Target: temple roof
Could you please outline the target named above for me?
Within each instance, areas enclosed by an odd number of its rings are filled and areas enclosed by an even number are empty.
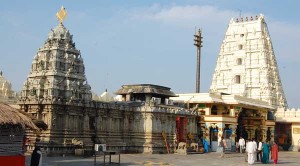
[[[51,39],[71,39],[72,37],[72,35],[70,35],[69,30],[68,30],[61,24],[59,25],[53,29],[52,28],[48,35],[48,38]]]
[[[176,97],[177,95],[169,89],[172,89],[167,87],[157,85],[149,84],[134,84],[132,85],[123,85],[121,89],[120,89],[114,94],[121,95],[133,93],[148,94],[156,94],[171,97]]]

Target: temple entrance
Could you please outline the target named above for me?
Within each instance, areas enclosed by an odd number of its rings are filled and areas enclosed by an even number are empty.
[[[281,146],[284,150],[288,150],[291,145],[292,135],[291,130],[292,132],[291,128],[292,124],[290,123],[276,123],[275,130],[275,141],[277,141],[279,146]]]
[[[209,136],[210,140],[210,144],[211,148],[212,151],[216,151],[218,147],[218,127],[216,126],[217,127],[212,128],[214,127],[210,127],[209,134],[210,132],[210,138]]]
[[[229,124],[225,124],[225,127],[223,132],[223,136],[226,142],[227,147],[226,148],[225,150],[230,151],[231,151],[232,145],[231,138],[232,134],[232,130],[233,129],[229,128]]]
[[[187,133],[185,125],[186,127],[187,123],[188,122],[186,117],[182,117],[178,116],[176,118],[176,136],[178,144],[180,142],[186,142],[187,140]]]
[[[264,119],[261,115],[261,114],[258,110],[248,109],[242,108],[241,112],[239,113],[237,130],[236,132],[237,136],[237,140],[241,137],[243,137],[245,140],[254,138],[257,140],[261,140],[263,139],[261,126],[263,125],[263,121]]]

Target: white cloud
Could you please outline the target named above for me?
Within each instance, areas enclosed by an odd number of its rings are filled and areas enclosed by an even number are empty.
[[[228,22],[231,17],[239,16],[237,11],[227,10],[222,10],[216,7],[210,6],[179,6],[165,7],[161,7],[157,5],[154,6],[151,6],[151,7],[142,11],[142,10],[135,12],[131,15],[132,18],[144,20],[149,20],[158,21],[166,23],[173,23],[178,25],[185,26],[195,25],[195,23],[200,23],[204,25],[204,24],[212,26],[221,22],[221,23]]]
[[[130,17],[134,19],[146,21],[153,21],[161,23],[170,24],[174,26],[181,27],[189,28],[197,26],[204,29],[207,32],[206,37],[209,40],[221,40],[219,41],[214,41],[219,44],[222,40],[215,38],[214,33],[225,33],[226,29],[224,29],[229,22],[230,18],[235,18],[239,16],[239,11],[223,9],[213,6],[201,6],[197,5],[177,6],[171,6],[165,7],[155,4],[149,7],[130,12]],[[267,16],[266,20],[269,27],[269,29],[276,55],[280,58],[291,58],[287,60],[292,60],[300,61],[300,51],[297,49],[299,41],[300,35],[300,24],[293,22],[284,22],[276,20],[276,18],[272,18],[269,20],[268,18],[273,16]],[[242,16],[254,16],[260,14],[258,13],[245,12]]]

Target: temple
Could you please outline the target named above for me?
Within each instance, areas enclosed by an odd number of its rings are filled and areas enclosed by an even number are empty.
[[[37,135],[28,131],[28,136],[31,140],[28,146],[30,150],[37,144],[46,150],[48,155],[71,154],[83,154],[93,153],[93,147],[95,143],[107,144],[108,149],[112,150],[116,149],[123,152],[163,153],[174,151],[174,143],[178,141],[186,141],[188,134],[192,135],[196,135],[196,118],[197,112],[192,112],[186,109],[174,106],[167,100],[170,96],[177,96],[167,87],[149,84],[131,85],[125,85],[116,93],[123,96],[123,101],[113,101],[109,97],[99,100],[93,100],[91,88],[87,81],[82,55],[76,47],[71,34],[62,22],[66,13],[63,7],[57,15],[61,23],[49,32],[48,37],[42,47],[39,48],[37,54],[34,56],[29,75],[24,83],[18,103],[22,111],[30,114],[36,119],[44,121],[48,126],[46,130]],[[166,145],[171,148],[166,150]]]
[[[31,140],[26,144],[30,152],[37,145],[43,148],[48,156],[65,154],[90,155],[94,153],[94,144],[106,144],[108,150],[117,150],[124,153],[130,152],[141,153],[180,153],[187,154],[189,149],[198,153],[202,138],[208,142],[211,151],[216,151],[219,137],[224,136],[227,142],[227,151],[234,151],[236,141],[241,137],[248,139],[267,140],[271,141],[278,140],[284,144],[293,143],[292,149],[299,148],[296,141],[300,137],[295,137],[291,140],[289,136],[300,133],[298,121],[299,115],[295,110],[287,110],[287,102],[285,98],[271,41],[265,20],[263,15],[242,19],[231,19],[224,39],[222,43],[211,85],[208,93],[197,93],[175,94],[169,87],[150,84],[134,84],[124,85],[115,92],[117,98],[106,91],[99,96],[93,93],[85,74],[84,58],[73,40],[73,36],[63,23],[67,15],[63,6],[57,14],[59,25],[51,29],[45,42],[38,50],[33,59],[28,76],[24,83],[17,103],[23,111],[34,119],[43,121],[46,125],[46,129],[37,134],[28,130],[25,135]],[[0,73],[0,99],[12,97],[14,93],[11,89],[11,85]],[[278,121],[275,126],[274,112]],[[198,55],[200,56],[201,43],[198,49]]]
[[[227,143],[227,150],[231,151],[235,151],[235,142],[241,137],[248,139],[254,138],[258,140],[265,140],[274,141],[275,121],[272,112],[275,109],[266,102],[236,95],[221,93],[189,93],[185,94],[178,94],[178,97],[172,97],[171,99],[177,104],[185,106],[189,109],[199,112],[200,116],[199,121],[198,136],[206,140],[210,146],[212,151],[216,151],[218,144],[218,137],[224,136]]]
[[[221,46],[212,81],[210,88],[210,92],[213,93],[217,92],[233,94],[264,101],[277,108],[287,108],[287,103],[282,86],[275,56],[267,26],[264,16],[261,13],[261,15],[254,17],[235,19],[237,20],[231,19],[223,41]]]
[[[16,101],[16,95],[14,91],[12,90],[12,86],[10,82],[3,76],[3,72],[1,70],[0,73],[0,102],[7,103],[15,103]]]
[[[236,141],[241,137],[246,139],[250,139],[274,141],[278,139],[274,133],[275,129],[275,120],[274,113],[278,110],[287,109],[287,104],[279,75],[277,64],[271,41],[266,22],[262,14],[255,17],[231,19],[219,52],[218,58],[209,93],[198,93],[178,94],[178,97],[171,98],[175,103],[183,105],[188,108],[200,112],[200,127],[198,131],[199,135],[209,142],[212,151],[216,151],[218,138],[223,135],[227,142],[228,150],[234,150]]]

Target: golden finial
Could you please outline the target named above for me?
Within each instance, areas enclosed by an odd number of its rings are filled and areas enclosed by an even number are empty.
[[[60,21],[60,25],[62,25],[63,20],[66,18],[67,14],[67,13],[64,7],[62,6],[59,12],[56,13],[56,16],[59,21]]]

